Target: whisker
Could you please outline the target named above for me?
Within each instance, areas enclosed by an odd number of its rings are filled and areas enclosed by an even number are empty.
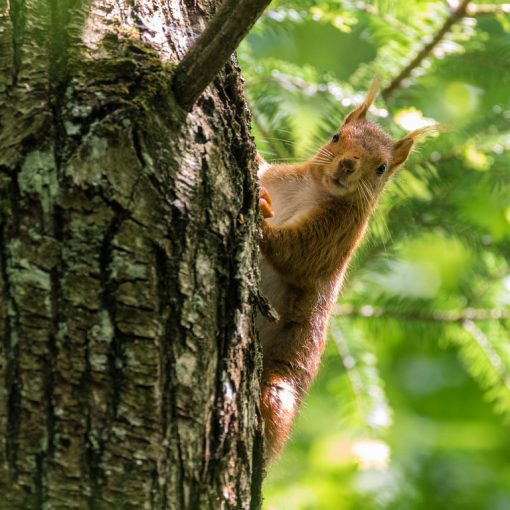
[[[369,185],[367,181],[364,181],[366,186],[367,190],[374,201],[376,200],[376,198],[374,192],[371,190]]]
[[[263,138],[269,140],[273,140],[282,142],[286,143],[290,145],[296,145],[297,142],[288,139],[275,137],[265,136],[263,136]]]
[[[327,159],[333,159],[333,155],[329,154],[326,152],[318,151],[316,155],[319,156],[323,157]]]
[[[358,203],[362,204],[362,198],[361,189],[362,188],[358,187],[356,189],[356,195],[359,195],[359,199]]]
[[[295,158],[289,157],[287,158],[271,158],[271,161],[302,161],[302,159],[300,158]]]
[[[293,134],[294,132],[293,130],[285,129],[278,127],[279,128],[275,128],[274,131],[280,133],[289,133]]]
[[[370,207],[370,202],[371,204],[370,197],[370,192],[366,186],[364,181],[362,179],[359,181],[360,185],[360,189],[363,190],[363,194],[365,198],[365,204],[368,210]]]
[[[359,183],[359,187],[362,191],[364,196],[368,199],[367,191],[365,186],[363,180],[360,180]]]
[[[257,147],[257,152],[261,154],[270,156],[275,154],[273,151],[258,149]]]
[[[384,231],[388,233],[390,241],[393,242],[391,230],[388,227],[387,222],[385,216],[381,214],[378,217],[382,223],[382,227]],[[369,187],[368,183],[364,182],[365,189],[369,192],[372,197],[373,203],[375,203],[376,199],[374,194],[373,194],[369,188]],[[386,242],[383,237],[382,241],[385,252],[386,250]]]
[[[318,145],[310,146],[310,150],[314,152],[315,152],[326,151],[324,152],[331,154],[329,155],[333,155],[331,151],[323,146],[322,144],[316,144]]]
[[[371,209],[372,208],[374,203],[369,191],[366,187],[365,185],[364,188],[364,189],[367,194],[367,209]]]
[[[372,202],[375,202],[375,197],[371,190],[370,189],[367,182],[365,180],[361,179],[360,181],[362,184],[365,190],[370,198]]]
[[[360,192],[360,196],[362,197],[361,204],[363,208],[363,209],[368,206],[368,198],[365,191],[364,186],[363,186],[361,181],[360,180],[360,185],[358,188],[358,189]]]
[[[333,160],[328,160],[321,158],[313,158],[312,161],[321,163],[326,164],[330,163]]]
[[[348,212],[348,216],[351,217],[351,212],[352,210],[355,206],[354,200],[351,200],[350,203],[349,211]],[[358,191],[358,188],[357,189]],[[360,196],[361,198],[361,195]]]
[[[314,160],[318,160],[331,162],[332,160],[331,158],[327,158],[323,156],[316,156],[312,159]]]
[[[332,152],[327,149],[323,147],[321,147],[316,151],[320,154],[326,155],[332,158],[334,156]]]

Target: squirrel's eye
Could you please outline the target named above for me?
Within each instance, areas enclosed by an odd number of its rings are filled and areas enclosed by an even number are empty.
[[[340,134],[339,133],[335,133],[332,138],[331,141],[332,143],[336,143],[338,142],[340,138]]]
[[[387,165],[386,163],[382,163],[376,170],[376,173],[379,175],[385,174],[384,173],[387,169]]]

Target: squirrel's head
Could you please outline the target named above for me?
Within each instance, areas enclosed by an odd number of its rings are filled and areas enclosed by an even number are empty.
[[[366,119],[366,115],[378,92],[378,80],[375,79],[363,104],[347,115],[339,129],[326,144],[322,146],[311,161],[311,171],[314,178],[327,192],[336,197],[352,196],[367,204],[375,201],[389,179],[406,160],[416,142],[425,135],[437,129],[433,127],[422,128],[409,133],[401,139],[395,141],[376,124]]]

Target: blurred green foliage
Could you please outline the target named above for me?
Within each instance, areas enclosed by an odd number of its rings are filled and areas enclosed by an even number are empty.
[[[265,485],[265,508],[269,510],[389,509],[510,510],[510,20],[502,4],[470,3],[470,15],[460,18],[400,83],[371,109],[373,117],[395,137],[426,122],[441,122],[447,131],[423,144],[389,186],[371,223],[369,234],[355,257],[332,324],[331,337],[319,376],[306,401],[284,455],[271,469]],[[240,48],[239,58],[246,77],[257,148],[269,160],[295,161],[307,157],[334,132],[347,112],[361,101],[375,73],[387,87],[436,34],[455,8],[454,3],[407,0],[366,2],[354,1],[275,0]],[[474,12],[484,7],[489,13]]]

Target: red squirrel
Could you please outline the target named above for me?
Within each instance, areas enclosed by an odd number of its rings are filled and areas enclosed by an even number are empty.
[[[311,159],[299,164],[267,164],[259,159],[260,210],[263,217],[260,251],[261,290],[278,313],[279,320],[273,321],[261,314],[257,316],[256,323],[263,349],[263,366],[261,407],[264,420],[267,458],[271,460],[280,452],[288,436],[298,408],[318,369],[325,343],[329,317],[340,290],[349,261],[364,235],[369,219],[388,180],[406,160],[417,140],[434,128],[428,127],[411,132],[396,142],[375,123],[366,119],[367,112],[377,94],[378,86],[375,79],[365,101],[347,116],[335,134]]]

